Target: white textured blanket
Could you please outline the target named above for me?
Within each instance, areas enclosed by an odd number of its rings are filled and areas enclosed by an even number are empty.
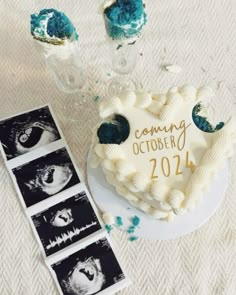
[[[79,121],[75,123],[70,122],[63,115],[62,106],[77,95],[64,95],[58,91],[42,60],[36,51],[30,35],[29,10],[33,7],[32,2],[45,2],[38,0],[9,0],[0,2],[0,114],[1,118],[50,102],[58,118],[68,143],[80,168],[84,169],[91,136],[91,130],[97,121],[96,111],[97,105],[92,96],[104,97],[106,86],[112,72],[109,67],[104,25],[101,16],[97,13],[101,0],[62,0],[57,3],[67,2],[66,11],[77,27],[80,35],[80,47],[81,59],[90,78],[87,90],[93,93],[87,103],[81,106],[81,111],[78,115]],[[140,53],[137,66],[132,76],[143,84],[146,89],[165,90],[170,86],[183,84],[187,82],[196,86],[209,83],[219,90],[222,103],[222,114],[229,114],[235,112],[236,94],[236,5],[235,0],[177,0],[155,1],[147,0],[148,24],[143,38],[140,42]],[[134,284],[121,293],[133,295],[235,295],[236,289],[236,156],[231,160],[231,176],[225,200],[221,207],[211,220],[196,232],[180,239],[168,241],[149,242],[141,239],[131,244],[124,233],[113,231],[112,236],[116,248]],[[52,295],[57,294],[53,281],[44,263],[38,246],[15,193],[9,176],[1,159],[0,168],[0,295]],[[183,70],[178,74],[164,72],[160,66],[165,64],[178,64]]]

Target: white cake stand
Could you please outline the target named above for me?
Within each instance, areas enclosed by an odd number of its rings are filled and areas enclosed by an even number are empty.
[[[114,216],[121,216],[124,224],[121,229],[126,230],[131,224],[130,218],[136,215],[139,217],[141,221],[139,226],[135,231],[134,236],[152,240],[163,240],[174,239],[195,231],[208,221],[210,217],[214,214],[220,205],[224,198],[227,185],[228,165],[226,163],[223,169],[218,174],[211,185],[209,191],[204,196],[198,207],[193,211],[182,216],[177,216],[173,222],[158,221],[148,216],[131,205],[124,199],[118,195],[113,187],[107,183],[102,169],[99,167],[95,169],[91,167],[90,163],[91,161],[91,150],[88,155],[87,168],[87,174],[89,187],[92,195],[96,203],[102,212],[109,212]]]

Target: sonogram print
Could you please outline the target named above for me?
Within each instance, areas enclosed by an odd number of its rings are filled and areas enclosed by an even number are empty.
[[[81,182],[78,176],[68,153],[65,148],[63,148],[44,156],[39,158],[28,163],[13,169],[12,171],[16,178],[17,183],[25,202],[26,206],[28,207],[37,203],[66,189]]]
[[[81,192],[74,196],[47,209],[31,217],[40,239],[47,257],[48,256],[80,240],[101,229],[101,226],[89,200],[85,192]]]
[[[58,262],[52,265],[52,267],[56,274],[63,293],[65,295],[89,295],[98,294],[105,289],[126,278],[125,277],[107,239],[103,238],[81,250]]]
[[[5,153],[8,160],[24,154],[31,151],[55,141],[61,138],[58,130],[51,114],[48,106],[42,108],[4,120],[0,122],[0,140],[2,144]]]

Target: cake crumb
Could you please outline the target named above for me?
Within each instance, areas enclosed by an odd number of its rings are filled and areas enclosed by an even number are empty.
[[[133,225],[135,227],[137,227],[140,223],[140,218],[138,216],[134,216],[134,218],[133,216],[131,220]]]
[[[136,40],[130,43],[127,44],[129,45],[134,45],[136,42]]]
[[[109,235],[110,233],[113,229],[113,228],[110,224],[106,224],[105,227],[106,230]]]
[[[116,225],[119,227],[123,226],[123,221],[121,217],[120,216],[116,216]]]
[[[94,96],[93,100],[96,102],[101,98],[97,95],[95,96]]]
[[[135,231],[135,226],[129,226],[128,230],[127,228],[127,233],[129,234],[133,234]]]
[[[105,224],[109,225],[113,225],[115,222],[115,220],[112,214],[108,212],[104,212],[102,216],[102,218]]]
[[[138,240],[138,237],[136,236],[130,236],[128,240],[131,242]]]
[[[182,68],[178,65],[164,65],[163,68],[167,71],[171,73],[178,74],[182,71]]]

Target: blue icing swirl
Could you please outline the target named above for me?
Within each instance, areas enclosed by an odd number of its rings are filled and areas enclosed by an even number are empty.
[[[44,9],[39,12],[39,14],[31,14],[31,33],[34,38],[39,40],[45,42],[56,44],[63,44],[65,39],[72,41],[78,41],[78,34],[75,28],[69,18],[63,13],[51,8],[52,9]]]
[[[143,27],[146,24],[147,18],[142,0],[117,0],[115,3],[108,7],[104,10],[105,20],[106,27],[108,35],[113,39],[118,40],[125,38],[132,38],[140,35]]]
[[[217,131],[224,127],[224,122],[219,122],[215,127],[210,124],[207,119],[208,118],[198,115],[199,113],[202,109],[201,103],[198,103],[193,109],[192,113],[192,117],[195,124],[199,129],[205,132],[212,133]]]
[[[120,144],[125,141],[128,137],[130,133],[130,127],[128,122],[127,119],[120,115],[115,115],[111,122],[106,122],[102,123],[100,127],[98,128],[97,133],[99,139],[99,143],[102,144]]]

